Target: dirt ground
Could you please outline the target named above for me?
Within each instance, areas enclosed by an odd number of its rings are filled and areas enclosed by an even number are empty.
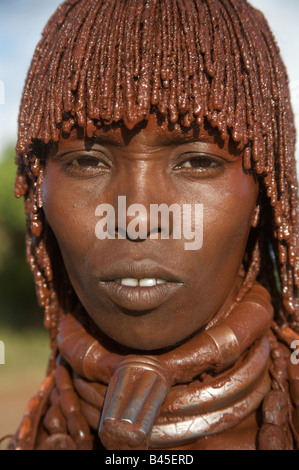
[[[0,329],[0,337],[5,345],[5,364],[0,364],[0,438],[8,434],[12,434],[17,430],[28,402],[31,397],[36,394],[41,383],[45,376],[49,353],[48,336],[43,332],[33,332],[19,333],[12,331]],[[5,450],[8,441],[0,442],[0,450]]]
[[[24,411],[29,400],[34,395],[35,395],[44,376],[44,370],[31,370],[14,378],[10,378],[6,385],[1,388],[0,413],[0,438],[8,434],[12,434],[17,430],[23,415]],[[8,441],[4,441],[0,446],[0,450],[5,450]]]

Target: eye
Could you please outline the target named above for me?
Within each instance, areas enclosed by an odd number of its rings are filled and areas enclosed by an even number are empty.
[[[71,164],[76,167],[84,168],[89,167],[96,168],[94,167],[101,168],[99,167],[107,168],[108,166],[107,164],[97,158],[90,156],[81,156],[72,160]]]
[[[62,168],[65,173],[71,176],[86,177],[95,176],[110,168],[110,164],[103,159],[106,157],[101,158],[101,156],[87,155],[81,154],[79,155],[71,154],[62,159]]]
[[[214,157],[207,155],[200,155],[189,155],[188,159],[186,155],[183,161],[177,165],[176,169],[181,169],[189,171],[194,171],[200,174],[213,174],[213,173],[221,170],[224,166],[224,162]]]
[[[209,158],[205,157],[193,157],[182,164],[181,163],[181,168],[200,168],[204,169],[217,167],[217,163]]]

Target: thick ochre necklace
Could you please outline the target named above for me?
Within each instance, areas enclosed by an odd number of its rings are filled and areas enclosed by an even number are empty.
[[[61,318],[57,339],[58,346],[56,366],[43,383],[37,396],[31,400],[17,435],[15,448],[26,449],[94,449],[95,431],[106,449],[118,449],[174,448],[195,441],[203,436],[218,434],[235,426],[257,409],[270,388],[271,382],[268,371],[270,348],[268,335],[272,320],[273,310],[269,295],[265,289],[256,283],[250,291],[225,319],[208,329],[202,331],[185,343],[165,353],[157,355],[122,355],[111,351],[111,345],[92,334],[74,314],[66,314]]]
[[[156,379],[155,365],[145,358],[136,358],[136,362],[131,358],[121,364],[117,370],[116,383],[110,392],[111,396],[106,393],[106,406],[102,412],[100,393],[98,400],[94,400],[95,390],[92,399],[87,389],[91,384],[84,383],[84,379],[74,376],[74,387],[80,398],[82,407],[90,426],[97,432],[100,423],[100,436],[103,435],[103,421],[106,428],[104,437],[106,448],[112,449],[145,448],[145,442],[147,448],[169,448],[187,444],[201,437],[222,432],[238,424],[258,408],[266,393],[270,390],[271,382],[268,371],[270,348],[268,338],[264,336],[239,360],[237,365],[206,381],[193,380],[190,384],[172,386],[155,419],[154,424],[150,421],[151,409],[156,403],[148,399],[154,391],[155,398],[159,397],[159,393],[165,396],[162,384],[155,389]],[[142,371],[132,394],[127,388],[134,368]],[[95,407],[92,413],[90,407]]]
[[[168,447],[185,443],[203,436],[221,432],[237,424],[257,408],[270,388],[270,379],[267,371],[270,351],[269,342],[265,334],[271,323],[273,311],[268,293],[257,283],[243,300],[223,323],[200,333],[186,343],[167,353],[155,356],[140,356],[136,355],[122,356],[110,352],[86,331],[73,315],[66,315],[61,322],[58,337],[60,355],[78,376],[95,382],[108,383],[103,409],[99,406],[94,407],[102,411],[99,427],[99,436],[106,449],[139,449]],[[193,381],[201,374],[207,371],[218,372],[217,376],[207,382]]]

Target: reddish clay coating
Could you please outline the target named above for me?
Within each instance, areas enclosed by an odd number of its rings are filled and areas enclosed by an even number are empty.
[[[29,220],[28,259],[35,275],[40,303],[46,307],[46,324],[56,323],[51,290],[51,275],[41,239],[42,222],[38,218],[38,189],[33,193],[28,192],[29,181],[41,184],[42,178],[38,179],[40,157],[34,148],[34,142],[38,139],[45,143],[58,141],[62,131],[68,132],[76,125],[83,127],[87,136],[92,136],[97,126],[123,121],[129,129],[145,119],[153,108],[174,123],[179,119],[185,126],[195,121],[201,124],[206,119],[225,136],[229,133],[244,151],[244,169],[253,168],[265,187],[268,211],[272,211],[275,224],[273,246],[277,254],[277,265],[282,287],[283,303],[279,308],[281,319],[289,318],[293,326],[298,325],[298,213],[298,202],[294,148],[294,126],[284,65],[281,61],[276,44],[261,14],[242,1],[238,1],[160,2],[95,2],[86,0],[65,2],[59,8],[47,25],[33,59],[24,90],[19,121],[19,135],[17,147],[19,168],[16,186],[16,196],[29,195],[26,211]],[[270,254],[267,250],[262,259],[266,269]],[[154,26],[159,20],[161,27],[156,30]],[[82,10],[88,12],[83,20]],[[50,86],[46,85],[51,75]],[[276,174],[277,165],[281,171]]]
[[[213,328],[198,334],[192,339],[168,353],[158,355],[159,360],[164,367],[170,384],[189,382],[198,375],[209,370],[220,370],[232,363],[269,329],[272,320],[273,310],[269,295],[265,289],[256,284],[251,291],[229,316],[225,323],[219,327],[223,329],[224,338],[226,333],[225,325],[229,326],[236,338],[238,345],[238,353],[236,358],[233,350],[233,360],[226,363],[221,360],[221,352],[211,335]],[[86,331],[80,323],[75,321],[72,315],[67,315],[61,320],[58,335],[58,345],[60,353],[76,373],[92,381],[97,381],[108,383],[118,364],[124,356],[113,353],[90,335]]]
[[[205,124],[218,129],[222,137],[230,136],[242,151],[244,171],[251,170],[260,184],[259,205],[252,222],[252,235],[244,256],[242,268],[242,284],[233,302],[216,314],[208,326],[228,324],[237,338],[243,359],[254,341],[268,330],[271,349],[269,369],[272,381],[271,390],[265,398],[262,408],[262,422],[257,424],[253,415],[228,432],[207,440],[198,440],[192,448],[256,448],[263,449],[291,449],[299,446],[298,431],[298,369],[290,364],[291,339],[296,337],[299,325],[298,292],[299,283],[298,242],[298,190],[294,156],[295,134],[286,73],[275,41],[262,14],[242,0],[151,0],[102,1],[86,0],[68,0],[61,5],[46,26],[33,58],[25,86],[20,110],[17,155],[18,172],[15,186],[16,196],[24,196],[27,221],[27,258],[34,275],[39,303],[45,308],[45,326],[49,329],[52,349],[48,374],[37,395],[30,402],[12,447],[24,449],[91,449],[98,444],[92,430],[100,415],[94,401],[102,403],[103,397],[95,380],[108,381],[124,352],[111,349],[103,359],[99,353],[103,348],[90,322],[78,337],[71,321],[60,341],[62,354],[57,345],[57,334],[60,318],[62,327],[80,306],[65,272],[58,248],[43,213],[41,191],[48,144],[52,146],[75,128],[91,139],[98,128],[119,123],[131,129],[148,118],[151,113],[185,127]],[[218,366],[220,353],[207,333],[182,345],[184,372],[173,381],[188,381],[205,370],[197,359],[200,348],[206,353],[203,363]],[[274,309],[272,332],[269,328],[271,307],[266,316],[269,295],[254,292],[256,279],[268,290]],[[173,373],[171,353],[164,353],[164,366]],[[246,430],[247,424],[251,428],[250,439],[242,441],[240,430]],[[94,340],[88,354],[85,341],[89,333]],[[260,321],[257,326],[249,319],[253,312]],[[73,377],[73,361],[75,370],[81,377]],[[229,370],[223,380],[229,380]]]

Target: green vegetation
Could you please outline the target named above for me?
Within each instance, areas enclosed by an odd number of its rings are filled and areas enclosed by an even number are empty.
[[[5,364],[0,366],[0,370],[1,386],[5,386],[5,380],[9,378],[9,380],[22,370],[46,370],[50,349],[49,344],[48,331],[35,328],[28,329],[21,331],[17,331],[16,329],[0,325],[0,333],[1,339],[4,343],[5,347]]]
[[[4,342],[5,348],[5,364],[0,364],[0,438],[7,434],[15,433],[23,415],[26,405],[31,397],[36,394],[39,386],[45,375],[50,351],[48,333],[43,327],[43,310],[37,306],[33,277],[25,258],[25,228],[24,201],[14,198],[14,184],[16,169],[14,162],[15,151],[13,146],[8,146],[0,163],[0,340]],[[0,450],[6,447],[7,441],[0,443]]]
[[[0,438],[6,435],[14,433],[18,427],[29,399],[37,393],[40,384],[45,376],[47,367],[50,348],[47,332],[45,330],[37,329],[18,331],[12,328],[0,326],[0,337],[5,345],[5,364],[0,364]],[[8,441],[6,440],[0,443],[0,451],[6,448]]]
[[[25,224],[24,205],[23,200],[19,200],[14,197],[14,182],[16,171],[16,167],[14,163],[14,158],[15,154],[13,146],[9,146],[4,153],[4,157],[0,163],[0,301],[1,305],[0,320],[1,324],[5,324],[19,328],[38,327],[42,327],[42,319],[43,315],[41,309],[37,306],[33,278],[25,259]]]

